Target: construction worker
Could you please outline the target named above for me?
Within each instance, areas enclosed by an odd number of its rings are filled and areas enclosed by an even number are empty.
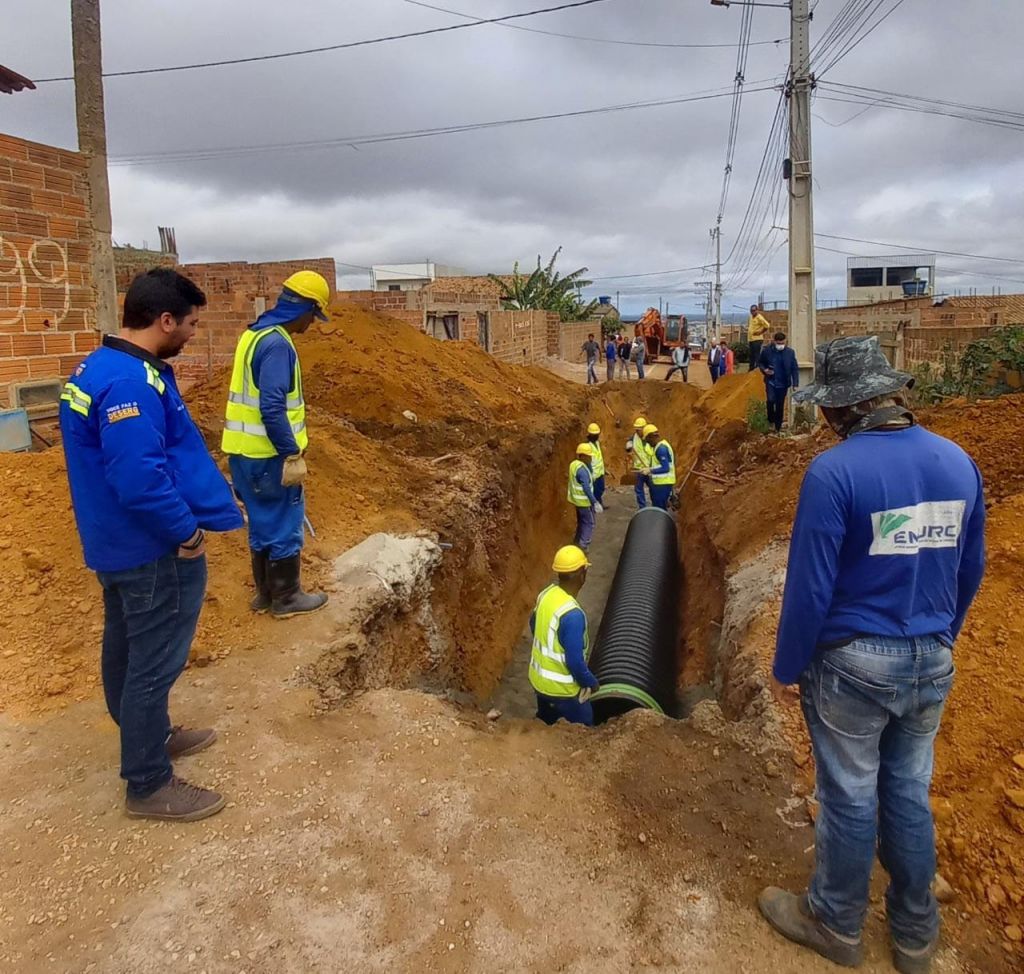
[[[533,636],[529,678],[537,697],[537,717],[551,726],[561,719],[589,726],[593,726],[593,713],[589,698],[599,687],[599,682],[589,669],[587,663],[590,651],[587,618],[577,599],[586,579],[589,564],[585,552],[577,546],[565,546],[556,553],[552,567],[559,579],[541,592],[530,620],[530,626]]]
[[[634,423],[634,434],[626,445],[627,456],[636,472],[636,478],[635,493],[639,510],[647,507],[647,497],[645,491],[650,485],[649,471],[651,464],[651,456],[643,436],[643,430],[648,424],[646,418],[638,417]]]
[[[325,320],[330,294],[328,282],[319,274],[305,269],[286,279],[278,302],[243,333],[236,347],[221,448],[228,455],[232,481],[248,513],[249,541],[256,594],[250,607],[257,612],[269,612],[278,619],[316,611],[326,604],[327,595],[304,593],[300,581],[300,553],[304,543],[305,498],[302,485],[307,472],[304,454],[308,444],[301,370],[292,335],[306,332],[314,319]]]
[[[954,677],[953,646],[983,578],[985,513],[982,481],[977,466],[959,446],[918,426],[902,395],[913,378],[890,367],[875,337],[840,338],[816,348],[814,384],[793,397],[817,405],[842,442],[816,457],[805,474],[795,518],[770,685],[779,704],[800,701],[814,751],[818,801],[814,870],[806,891],[797,894],[771,887],[762,892],[758,906],[771,925],[784,936],[846,967],[863,962],[862,930],[869,905],[870,880],[876,853],[889,875],[886,908],[896,969],[904,974],[926,974],[938,944],[940,917],[932,887],[936,866],[934,827],[929,798],[936,735]]]
[[[592,470],[594,451],[590,442],[579,443],[576,452],[576,458],[570,463],[567,498],[575,508],[577,521],[574,543],[586,552],[592,540],[596,520],[594,514],[602,512],[603,508],[594,494]]]
[[[760,354],[771,327],[769,321],[764,317],[762,308],[755,304],[750,307],[750,316],[748,323],[747,335],[749,346],[749,362],[748,371],[753,371],[759,368],[760,360]]]
[[[60,397],[60,423],[73,508],[87,566],[96,573],[103,592],[104,616],[101,669],[106,706],[120,730],[121,776],[126,782],[126,813],[133,817],[195,822],[223,809],[226,800],[217,792],[197,787],[175,776],[171,761],[209,747],[217,738],[216,730],[172,726],[167,709],[170,690],[185,667],[206,591],[205,531],[230,531],[242,526],[242,515],[179,394],[170,362],[194,335],[205,295],[190,279],[164,267],[138,275],[126,291],[120,335],[110,336],[76,368]]]
[[[668,509],[669,500],[676,483],[676,477],[674,451],[668,441],[662,438],[656,426],[648,423],[643,430],[643,438],[651,456],[649,473],[652,505],[664,510]]]
[[[591,472],[593,480],[593,493],[598,504],[603,506],[603,498],[606,486],[605,477],[606,471],[602,448],[600,443],[601,429],[597,423],[592,423],[588,426],[587,439],[593,449]]]

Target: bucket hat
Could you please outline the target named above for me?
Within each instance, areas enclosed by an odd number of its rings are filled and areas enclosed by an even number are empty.
[[[882,351],[877,336],[864,337],[844,337],[818,345],[815,352],[814,380],[811,385],[794,393],[794,401],[832,408],[850,406],[876,397],[894,393],[913,386],[914,378],[909,374],[893,369]]]

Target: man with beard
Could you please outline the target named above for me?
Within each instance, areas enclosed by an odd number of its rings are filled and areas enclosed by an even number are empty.
[[[72,502],[86,561],[102,585],[105,615],[101,667],[107,709],[121,732],[121,775],[127,782],[126,811],[129,816],[192,822],[220,811],[226,802],[219,793],[191,785],[173,774],[172,759],[196,753],[216,741],[216,731],[171,726],[167,698],[187,660],[206,589],[205,531],[230,531],[243,526],[240,511],[181,398],[169,361],[194,337],[205,295],[192,281],[170,269],[156,269],[137,276],[126,293],[121,334],[104,336],[103,345],[80,364],[61,394],[60,421]]]

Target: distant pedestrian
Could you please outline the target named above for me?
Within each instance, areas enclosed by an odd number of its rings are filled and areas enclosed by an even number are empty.
[[[614,380],[617,357],[617,346],[613,335],[608,335],[605,345],[606,379],[609,382]]]
[[[638,379],[644,379],[645,375],[644,364],[646,356],[646,346],[643,336],[638,335],[634,339],[631,347],[630,356],[630,361],[636,365],[638,375]]]
[[[716,338],[712,338],[708,353],[707,364],[712,384],[716,383],[721,375],[723,367],[722,349],[720,347]]]
[[[734,374],[735,368],[735,356],[733,351],[725,340],[721,340],[720,344],[721,354],[721,360],[720,375],[730,375]]]
[[[750,318],[748,322],[749,362],[748,371],[753,371],[759,367],[760,354],[765,340],[770,330],[770,324],[763,314],[763,310],[758,304],[750,306]]]
[[[776,432],[780,432],[785,412],[786,399],[790,389],[796,389],[799,385],[799,370],[795,352],[787,346],[785,333],[777,332],[771,345],[761,351],[759,365],[760,370],[764,376],[766,391],[767,415],[768,421],[774,425]]]
[[[619,379],[630,379],[631,375],[630,368],[630,356],[631,344],[620,334],[618,337],[617,349],[619,370],[618,375]]]
[[[587,384],[597,384],[598,380],[596,372],[596,368],[601,352],[601,346],[595,340],[595,335],[591,333],[581,347],[581,354],[585,354],[587,365]]]
[[[666,381],[670,380],[673,374],[677,371],[682,372],[682,379],[685,384],[688,380],[688,371],[691,355],[688,345],[682,344],[675,347],[672,352],[672,358],[673,364],[668,371],[666,375]]]

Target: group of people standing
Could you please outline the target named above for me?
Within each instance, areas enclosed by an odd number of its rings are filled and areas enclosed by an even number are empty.
[[[638,379],[645,379],[645,365],[647,354],[646,345],[642,336],[637,336],[631,341],[620,333],[607,335],[602,346],[595,338],[595,334],[591,333],[581,347],[580,354],[585,357],[587,365],[587,385],[599,383],[597,371],[599,363],[603,360],[606,365],[606,381],[613,381],[617,378],[629,380],[635,367]]]

